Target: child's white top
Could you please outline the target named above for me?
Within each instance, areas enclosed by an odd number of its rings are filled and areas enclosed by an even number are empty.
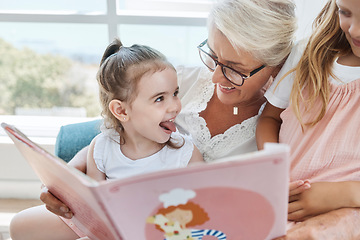
[[[274,106],[284,109],[288,107],[290,100],[290,96],[293,84],[294,78],[294,72],[288,75],[279,83],[279,82],[284,75],[296,66],[300,59],[306,46],[306,41],[299,41],[293,48],[289,56],[281,70],[279,72],[273,83],[266,92],[264,96],[266,97],[267,101],[271,103]],[[337,85],[345,84],[353,81],[359,79],[360,73],[360,67],[352,67],[338,64],[336,59],[333,65],[333,74],[339,79],[335,79],[329,75],[329,80],[333,83]]]
[[[171,138],[180,143],[184,142],[184,145],[178,149],[171,148],[166,145],[161,150],[150,156],[141,159],[133,160],[125,156],[121,151],[119,141],[120,138],[118,133],[113,130],[106,130],[99,135],[96,139],[93,156],[98,169],[102,172],[106,174],[107,179],[116,179],[128,177],[139,174],[147,173],[167,169],[184,167],[188,164],[193,152],[194,146],[188,136],[181,135],[179,132],[172,133]]]

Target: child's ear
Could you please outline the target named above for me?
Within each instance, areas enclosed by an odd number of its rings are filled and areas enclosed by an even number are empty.
[[[109,103],[109,109],[111,112],[119,121],[124,122],[128,120],[129,119],[126,108],[127,104],[119,100],[115,99]]]

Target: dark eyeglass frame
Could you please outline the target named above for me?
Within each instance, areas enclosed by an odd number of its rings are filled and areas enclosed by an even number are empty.
[[[227,66],[224,64],[215,59],[212,55],[202,49],[202,47],[206,44],[208,39],[205,40],[197,46],[197,47],[199,51],[200,58],[206,67],[208,67],[211,71],[215,71],[216,67],[219,65],[221,68],[222,72],[224,76],[228,81],[234,85],[238,86],[242,86],[244,84],[245,80],[249,78],[267,66],[265,65],[263,65],[250,72],[250,73],[248,76],[236,70],[231,67]],[[225,73],[225,68],[227,68],[238,74],[239,74],[242,79],[242,83],[241,84],[235,83],[228,78]],[[215,63],[215,68],[212,68],[208,66],[202,58],[201,56],[201,52],[202,52],[211,58]]]

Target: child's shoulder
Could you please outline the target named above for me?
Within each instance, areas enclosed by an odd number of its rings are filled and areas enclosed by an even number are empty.
[[[308,38],[306,38],[296,41],[289,56],[287,60],[287,62],[291,62],[291,64],[292,66],[297,64],[299,61],[304,52],[308,42]]]
[[[101,128],[101,133],[97,135],[98,137],[105,138],[118,138],[120,135],[115,129],[111,128]]]
[[[176,140],[180,140],[182,139],[186,142],[192,142],[192,139],[191,135],[180,133],[177,129],[177,131],[172,133],[171,136],[172,139]]]
[[[107,142],[115,142],[113,141],[119,138],[119,133],[112,129],[108,129],[104,130],[102,128],[101,133],[100,133],[96,136],[94,138],[91,143],[91,145],[100,144],[98,143],[103,144]]]

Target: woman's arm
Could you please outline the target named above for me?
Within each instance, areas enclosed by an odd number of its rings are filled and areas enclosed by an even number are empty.
[[[204,161],[203,157],[198,148],[194,145],[194,148],[191,159],[189,160],[189,164],[191,163],[200,162],[204,162]]]
[[[267,102],[263,111],[259,118],[256,130],[256,138],[258,149],[260,150],[264,148],[264,143],[267,142],[279,142],[279,135],[280,127],[282,123],[280,116],[281,112],[285,109],[278,108],[272,105],[268,102]]]
[[[87,173],[86,169],[86,165],[87,157],[89,149],[89,146],[86,146],[75,155],[68,164],[69,165],[75,168],[76,168],[86,174]]]
[[[47,209],[51,212],[55,214],[69,219],[72,218],[73,214],[68,207],[53,195],[50,193],[46,187],[43,187],[40,196],[40,200],[45,204]],[[85,147],[77,153],[74,157],[68,164],[76,168],[85,173],[86,173],[86,163],[87,159],[88,147]]]

